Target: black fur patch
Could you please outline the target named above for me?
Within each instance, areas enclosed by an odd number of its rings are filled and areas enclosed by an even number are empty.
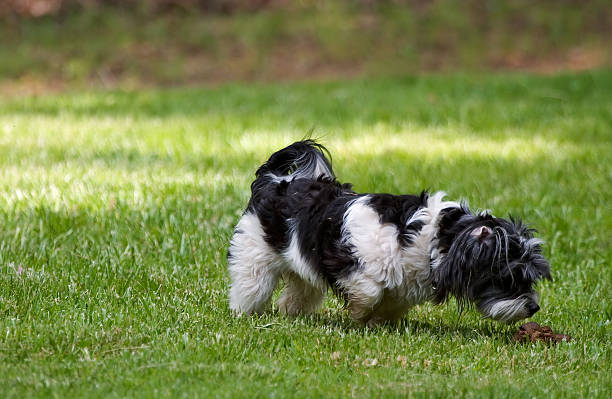
[[[427,205],[428,193],[424,191],[419,196],[409,195],[371,194],[368,205],[374,208],[379,215],[381,223],[391,223],[395,225],[399,232],[400,245],[407,246],[412,244],[413,238],[423,228],[423,222],[416,221],[408,225],[408,221],[418,209]]]

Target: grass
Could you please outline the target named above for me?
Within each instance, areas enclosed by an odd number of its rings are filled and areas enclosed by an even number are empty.
[[[609,202],[612,195],[612,71],[540,77],[521,75],[380,78],[320,83],[230,85],[209,89],[74,92],[38,97],[0,99],[0,392],[6,397],[347,397],[448,397],[609,397],[611,392],[611,220]],[[545,252],[552,265],[554,281],[541,284],[542,310],[532,319],[574,336],[574,341],[550,347],[541,344],[523,345],[512,342],[513,327],[482,320],[472,309],[460,315],[454,303],[442,307],[418,306],[398,325],[369,329],[353,324],[333,297],[316,316],[288,319],[274,312],[258,317],[233,318],[228,309],[225,253],[233,227],[247,201],[254,169],[273,151],[304,135],[312,128],[333,153],[337,174],[361,191],[416,192],[424,188],[447,191],[451,199],[465,198],[475,207],[491,209],[500,216],[510,212],[529,221],[546,241]]]
[[[426,71],[465,71],[499,69],[519,69],[550,73],[565,69],[584,69],[612,65],[611,46],[612,12],[607,0],[571,2],[521,0],[486,2],[465,2],[453,0],[438,0],[434,2],[367,2],[336,0],[323,2],[304,1],[269,7],[259,12],[224,15],[182,11],[159,13],[108,7],[86,7],[82,11],[35,19],[0,18],[0,88],[17,94],[42,88],[89,87],[134,87],[228,81],[291,79],[299,78],[402,74]]]

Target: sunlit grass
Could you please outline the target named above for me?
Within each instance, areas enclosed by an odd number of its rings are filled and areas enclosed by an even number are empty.
[[[221,397],[296,396],[447,396],[451,391],[463,396],[528,397],[608,397],[610,390],[610,248],[612,180],[612,75],[605,72],[545,78],[518,76],[480,78],[460,77],[404,78],[321,83],[132,92],[90,92],[21,99],[0,99],[0,389],[7,396],[217,396]],[[289,320],[274,312],[260,317],[236,319],[228,312],[225,252],[233,227],[247,202],[254,169],[273,151],[311,133],[329,147],[339,179],[352,182],[359,191],[405,193],[429,189],[446,191],[451,199],[467,199],[474,208],[488,208],[498,215],[512,214],[526,219],[546,242],[545,252],[552,264],[554,281],[541,284],[542,309],[533,319],[575,337],[574,341],[553,347],[512,343],[513,326],[495,325],[469,310],[461,314],[456,306],[419,305],[399,325],[369,330],[351,323],[339,300],[330,297],[318,315]]]

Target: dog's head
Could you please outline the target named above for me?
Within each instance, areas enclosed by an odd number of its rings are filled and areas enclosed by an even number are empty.
[[[465,207],[448,211],[440,223],[440,247],[444,256],[434,273],[434,281],[437,301],[442,302],[452,295],[461,303],[468,302],[473,303],[484,316],[498,321],[513,322],[529,317],[539,310],[538,295],[533,286],[540,279],[551,279],[549,264],[541,253],[541,240],[533,237],[533,231],[519,221],[494,217],[486,213],[474,215]]]

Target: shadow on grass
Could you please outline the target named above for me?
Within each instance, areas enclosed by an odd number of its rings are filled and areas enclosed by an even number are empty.
[[[437,127],[457,124],[465,127],[464,134],[490,136],[491,131],[499,132],[508,129],[555,123],[558,118],[577,113],[588,98],[591,112],[599,112],[605,116],[605,101],[612,85],[612,74],[601,71],[551,77],[532,77],[517,75],[483,78],[461,76],[377,79],[324,83],[310,83],[279,85],[230,85],[213,89],[181,89],[154,91],[77,93],[65,96],[36,98],[0,103],[0,115],[35,115],[85,117],[117,117],[130,116],[137,119],[156,118],[187,117],[194,120],[233,125],[242,130],[254,127],[265,130],[303,129],[305,133],[312,127],[325,131],[334,131],[368,127],[384,124],[394,127],[407,123],[417,127]],[[580,139],[573,134],[572,139]]]
[[[440,314],[438,322],[415,319],[410,310],[398,321],[370,327],[358,322],[353,321],[346,312],[334,309],[324,309],[315,314],[293,318],[282,315],[275,311],[273,317],[278,318],[279,322],[296,323],[308,325],[312,327],[337,329],[345,333],[355,333],[362,334],[386,332],[391,334],[408,335],[416,336],[425,334],[435,339],[459,335],[466,340],[479,340],[485,337],[495,338],[511,344],[512,330],[513,326],[505,325],[489,321],[474,325],[473,321],[465,320],[460,318],[450,320]]]

